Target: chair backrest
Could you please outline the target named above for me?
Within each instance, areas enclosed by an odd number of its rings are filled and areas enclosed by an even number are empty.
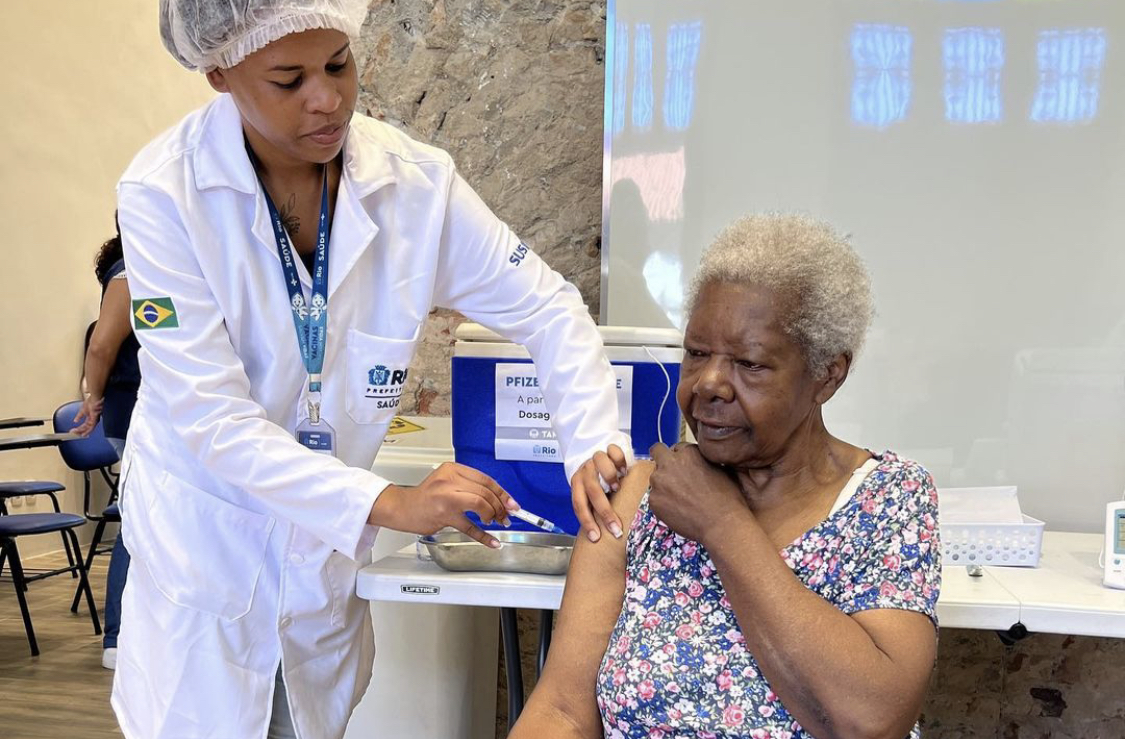
[[[104,435],[101,420],[88,437],[61,442],[58,447],[64,462],[72,469],[85,472],[109,467],[118,461],[118,456],[116,451]],[[78,425],[73,419],[82,407],[82,401],[72,401],[61,406],[54,412],[53,423],[55,432],[60,433],[69,432]]]

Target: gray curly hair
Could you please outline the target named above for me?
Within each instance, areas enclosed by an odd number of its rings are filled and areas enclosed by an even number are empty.
[[[694,310],[704,286],[714,282],[738,283],[768,288],[779,295],[786,310],[782,318],[785,331],[799,343],[810,371],[820,377],[837,355],[845,353],[854,359],[860,352],[874,313],[869,276],[863,262],[845,238],[826,223],[800,214],[767,213],[743,217],[726,228],[704,254],[689,294],[689,314]]]

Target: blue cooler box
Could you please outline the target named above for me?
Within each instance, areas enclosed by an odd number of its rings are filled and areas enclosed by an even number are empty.
[[[476,324],[463,324],[457,331],[452,370],[452,435],[456,461],[489,474],[527,510],[555,523],[569,533],[577,534],[579,527],[572,505],[557,437],[546,415],[530,355],[525,349]],[[670,445],[679,440],[682,419],[674,396],[680,373],[682,337],[675,329],[599,327],[608,357],[618,375],[619,409],[637,455],[646,456],[651,446],[661,439]],[[535,529],[513,518],[513,529]],[[626,405],[623,393],[631,387],[631,397]]]

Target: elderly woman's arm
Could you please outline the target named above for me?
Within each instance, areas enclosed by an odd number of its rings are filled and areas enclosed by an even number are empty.
[[[770,684],[790,713],[815,737],[859,739],[900,739],[908,735],[919,714],[935,657],[936,643],[933,622],[922,613],[900,610],[872,610],[848,615],[805,587],[783,561],[749,509],[742,514],[717,521],[712,534],[703,543],[711,555],[748,646]]]
[[[904,739],[918,718],[936,655],[935,625],[928,616],[918,612],[882,607],[849,615],[807,588],[778,554],[778,549],[744,501],[732,479],[705,461],[693,445],[682,445],[673,450],[653,448],[658,471],[651,478],[650,506],[676,532],[702,543],[712,558],[749,650],[781,703],[810,734],[821,739]]]
[[[597,673],[624,600],[627,535],[619,539],[606,538],[594,545],[583,536],[579,536],[571,561],[558,624],[544,671],[509,739],[600,739],[603,735],[595,692]],[[642,462],[637,464],[623,480],[621,489],[611,500],[616,514],[626,525],[626,534],[647,487],[652,464]]]

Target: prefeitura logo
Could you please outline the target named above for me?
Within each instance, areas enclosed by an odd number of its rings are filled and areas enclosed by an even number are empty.
[[[398,369],[390,368],[384,365],[377,365],[367,371],[367,387],[365,393],[365,397],[376,401],[378,409],[397,408],[399,403],[409,371],[405,368]]]

